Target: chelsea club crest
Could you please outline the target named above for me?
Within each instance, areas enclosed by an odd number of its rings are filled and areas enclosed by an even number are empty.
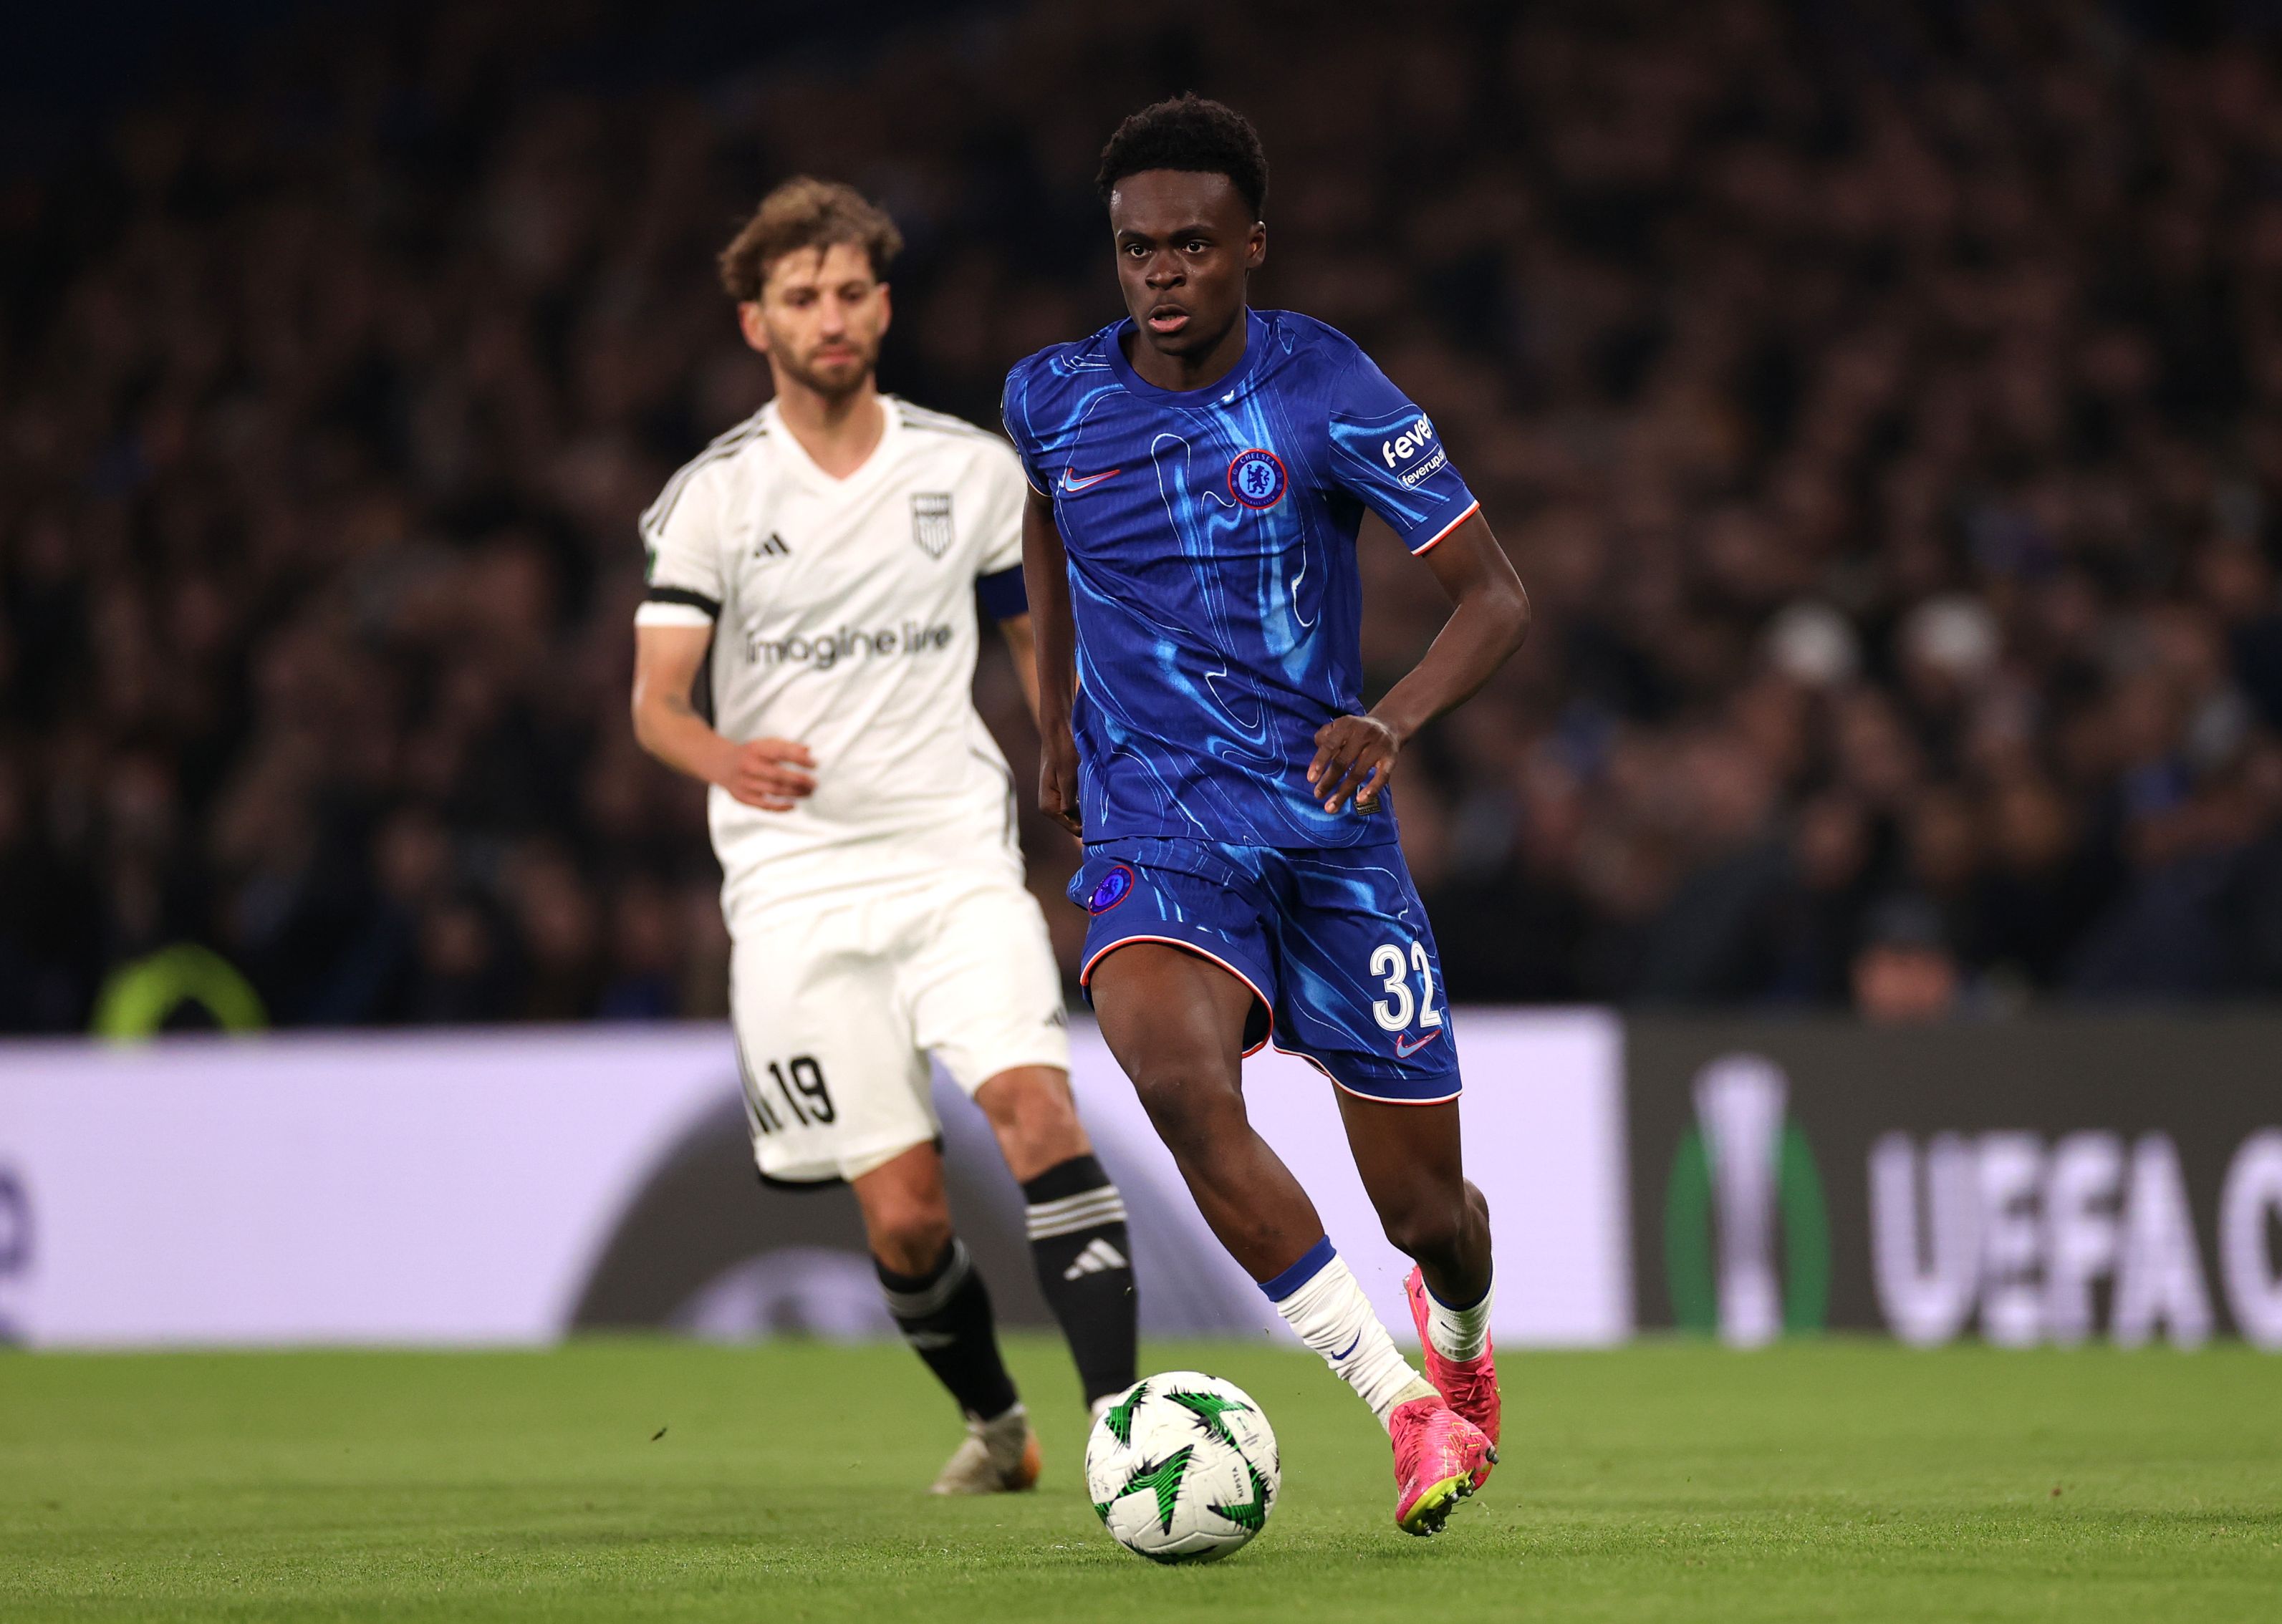
[[[1086,905],[1091,914],[1098,915],[1115,908],[1130,894],[1136,881],[1135,870],[1122,862],[1115,864],[1105,873],[1088,897]]]
[[[1230,495],[1242,505],[1257,511],[1271,507],[1284,497],[1288,483],[1285,467],[1273,453],[1264,449],[1255,448],[1241,451],[1230,464],[1228,481]]]

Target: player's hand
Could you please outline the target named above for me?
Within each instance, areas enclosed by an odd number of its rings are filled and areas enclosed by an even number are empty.
[[[773,813],[788,811],[815,791],[815,780],[808,770],[816,765],[807,746],[796,741],[765,737],[733,746],[726,769],[717,781],[739,802]]]
[[[1314,736],[1317,749],[1306,777],[1327,813],[1337,813],[1351,796],[1361,810],[1370,811],[1392,777],[1401,742],[1388,724],[1365,714],[1338,716],[1320,728]]]
[[[1067,728],[1048,727],[1041,738],[1039,809],[1077,838],[1083,839],[1079,808],[1077,754],[1074,739]]]

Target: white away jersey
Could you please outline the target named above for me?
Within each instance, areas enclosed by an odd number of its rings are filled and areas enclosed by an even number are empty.
[[[1021,877],[1011,773],[971,700],[978,644],[976,580],[1019,569],[1025,480],[1007,443],[966,422],[883,395],[884,435],[864,466],[845,481],[824,475],[782,423],[775,402],[722,437],[675,476],[640,521],[650,588],[636,624],[714,625],[710,673],[716,728],[732,741],[778,737],[807,744],[815,757],[815,793],[781,814],[744,806],[717,786],[709,794],[710,832],[726,875],[725,903],[765,904],[858,884],[926,877],[952,867],[994,867]]]

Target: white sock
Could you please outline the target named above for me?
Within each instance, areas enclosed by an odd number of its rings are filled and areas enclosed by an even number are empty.
[[[1428,1306],[1427,1332],[1434,1349],[1444,1357],[1461,1362],[1479,1357],[1487,1347],[1494,1285],[1494,1277],[1477,1303],[1463,1309],[1452,1309],[1440,1302],[1430,1288],[1424,1292]]]
[[[1318,1353],[1358,1394],[1384,1427],[1396,1404],[1435,1392],[1399,1352],[1348,1269],[1325,1238],[1296,1264],[1261,1288],[1304,1343]]]

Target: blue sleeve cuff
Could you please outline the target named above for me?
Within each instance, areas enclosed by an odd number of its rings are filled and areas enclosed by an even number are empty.
[[[1017,566],[979,576],[976,582],[976,589],[982,607],[996,621],[1005,621],[1028,614],[1028,607],[1022,567]]]

